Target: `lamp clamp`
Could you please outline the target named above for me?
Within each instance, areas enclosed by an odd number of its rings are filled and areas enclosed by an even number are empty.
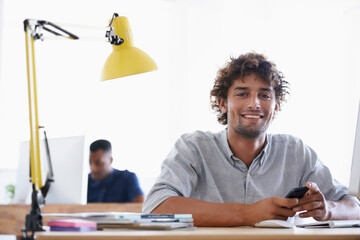
[[[33,189],[31,198],[32,198],[31,204],[31,208],[30,213],[26,215],[25,227],[26,228],[22,230],[23,234],[23,235],[20,240],[34,240],[35,238],[35,232],[40,231],[45,231],[42,227],[42,219],[41,212],[37,199],[37,192],[35,188],[35,185],[33,183],[32,187]]]

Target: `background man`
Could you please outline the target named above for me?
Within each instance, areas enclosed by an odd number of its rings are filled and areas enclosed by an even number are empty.
[[[111,143],[106,140],[97,140],[90,145],[90,155],[89,159],[91,172],[88,177],[88,193],[87,202],[143,202],[144,198],[143,193],[139,185],[138,180],[135,174],[126,170],[122,171],[115,169],[113,169],[111,165],[113,161]]]
[[[217,113],[219,122],[228,128],[217,133],[199,131],[181,136],[163,163],[161,173],[144,203],[143,211],[149,213],[192,213],[196,226],[227,226],[252,225],[263,220],[272,219],[285,220],[301,210],[300,217],[312,217],[317,220],[360,219],[360,209],[358,200],[349,196],[346,187],[334,180],[328,168],[322,164],[315,152],[298,138],[288,135],[275,135],[265,133],[283,103],[287,94],[288,85],[274,63],[270,62],[262,54],[248,53],[230,61],[218,72],[211,94],[211,106]],[[302,199],[289,199],[284,197],[292,188],[306,186],[310,189]]]

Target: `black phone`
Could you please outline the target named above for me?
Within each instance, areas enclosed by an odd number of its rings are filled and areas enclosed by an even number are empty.
[[[309,189],[306,187],[297,187],[299,188],[294,188],[290,190],[290,192],[284,197],[287,198],[300,198],[298,199],[302,198]]]

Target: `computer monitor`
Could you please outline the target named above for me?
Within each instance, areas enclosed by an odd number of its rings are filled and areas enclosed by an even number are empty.
[[[359,101],[359,106],[357,119],[357,123],[355,137],[353,153],[352,164],[350,178],[349,189],[349,193],[352,195],[360,197],[360,103]]]
[[[87,204],[87,185],[88,163],[88,151],[85,145],[85,136],[74,136],[76,137],[71,137],[48,139],[53,172],[54,174],[54,182],[51,183],[49,191],[45,199],[46,204]],[[20,142],[20,152],[19,163],[17,173],[15,192],[14,203],[25,204],[31,203],[31,197],[32,187],[29,181],[29,160],[30,146],[29,141]],[[40,141],[41,159],[42,162],[46,161],[44,141]],[[41,181],[45,182],[45,177],[43,176]],[[42,174],[44,168],[42,165]]]

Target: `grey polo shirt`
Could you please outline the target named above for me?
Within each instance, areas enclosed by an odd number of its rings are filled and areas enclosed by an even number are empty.
[[[290,135],[279,134],[275,135],[267,134],[266,144],[261,152],[253,161],[249,168],[238,158],[233,155],[227,140],[227,130],[216,133],[197,131],[193,133],[182,135],[162,164],[161,173],[147,196],[143,206],[143,212],[149,213],[167,198],[174,196],[182,196],[217,203],[253,203],[268,197],[284,197],[292,188],[305,186],[306,182],[310,181],[316,183],[327,200],[333,201],[347,198],[351,198],[359,204],[358,200],[349,196],[347,188],[332,178],[330,171],[318,158],[317,154],[299,139]]]

